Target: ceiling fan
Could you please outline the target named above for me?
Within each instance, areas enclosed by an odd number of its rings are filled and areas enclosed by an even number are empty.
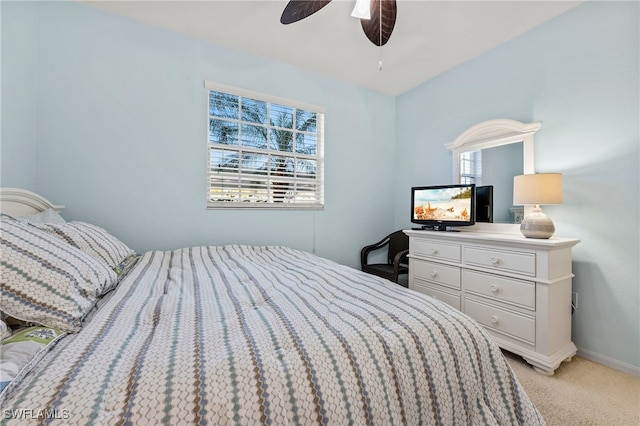
[[[382,46],[387,43],[391,35],[395,25],[397,9],[396,4],[396,0],[356,0],[356,4],[351,15],[360,19],[362,28],[368,39],[376,46]],[[282,24],[290,24],[303,19],[313,14],[321,9],[331,2],[331,0],[290,0],[286,6],[283,12],[280,20]]]

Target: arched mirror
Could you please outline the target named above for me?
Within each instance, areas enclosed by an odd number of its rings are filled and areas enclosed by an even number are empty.
[[[445,146],[453,152],[452,158],[453,182],[460,183],[474,183],[478,186],[487,187],[492,190],[492,215],[489,220],[481,219],[481,221],[490,221],[496,223],[514,223],[519,221],[524,213],[520,206],[514,207],[512,202],[513,196],[513,177],[517,175],[535,173],[534,166],[534,134],[541,126],[541,122],[525,123],[508,119],[498,119],[482,122],[468,129],[452,142]],[[483,216],[480,205],[478,217]]]

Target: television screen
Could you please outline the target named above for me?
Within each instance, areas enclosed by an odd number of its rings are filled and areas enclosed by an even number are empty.
[[[438,230],[448,227],[473,225],[475,221],[475,184],[458,184],[450,185],[415,187],[411,189],[412,193],[411,218],[412,223],[420,224],[426,229],[432,228]]]

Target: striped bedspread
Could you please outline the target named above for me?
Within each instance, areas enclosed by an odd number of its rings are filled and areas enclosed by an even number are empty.
[[[114,294],[78,334],[62,341],[3,403],[3,422],[12,424],[11,410],[40,410],[53,415],[53,424],[170,424],[249,425],[330,424],[334,425],[399,424],[484,425],[545,424],[496,346],[477,323],[437,301],[378,278],[302,251],[279,247],[221,246],[147,252],[115,290]]]

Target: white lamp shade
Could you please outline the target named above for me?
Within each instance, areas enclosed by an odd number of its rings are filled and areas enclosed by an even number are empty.
[[[515,176],[514,182],[513,205],[535,205],[560,204],[563,202],[562,175],[559,173],[541,173],[539,174],[531,174]]]

